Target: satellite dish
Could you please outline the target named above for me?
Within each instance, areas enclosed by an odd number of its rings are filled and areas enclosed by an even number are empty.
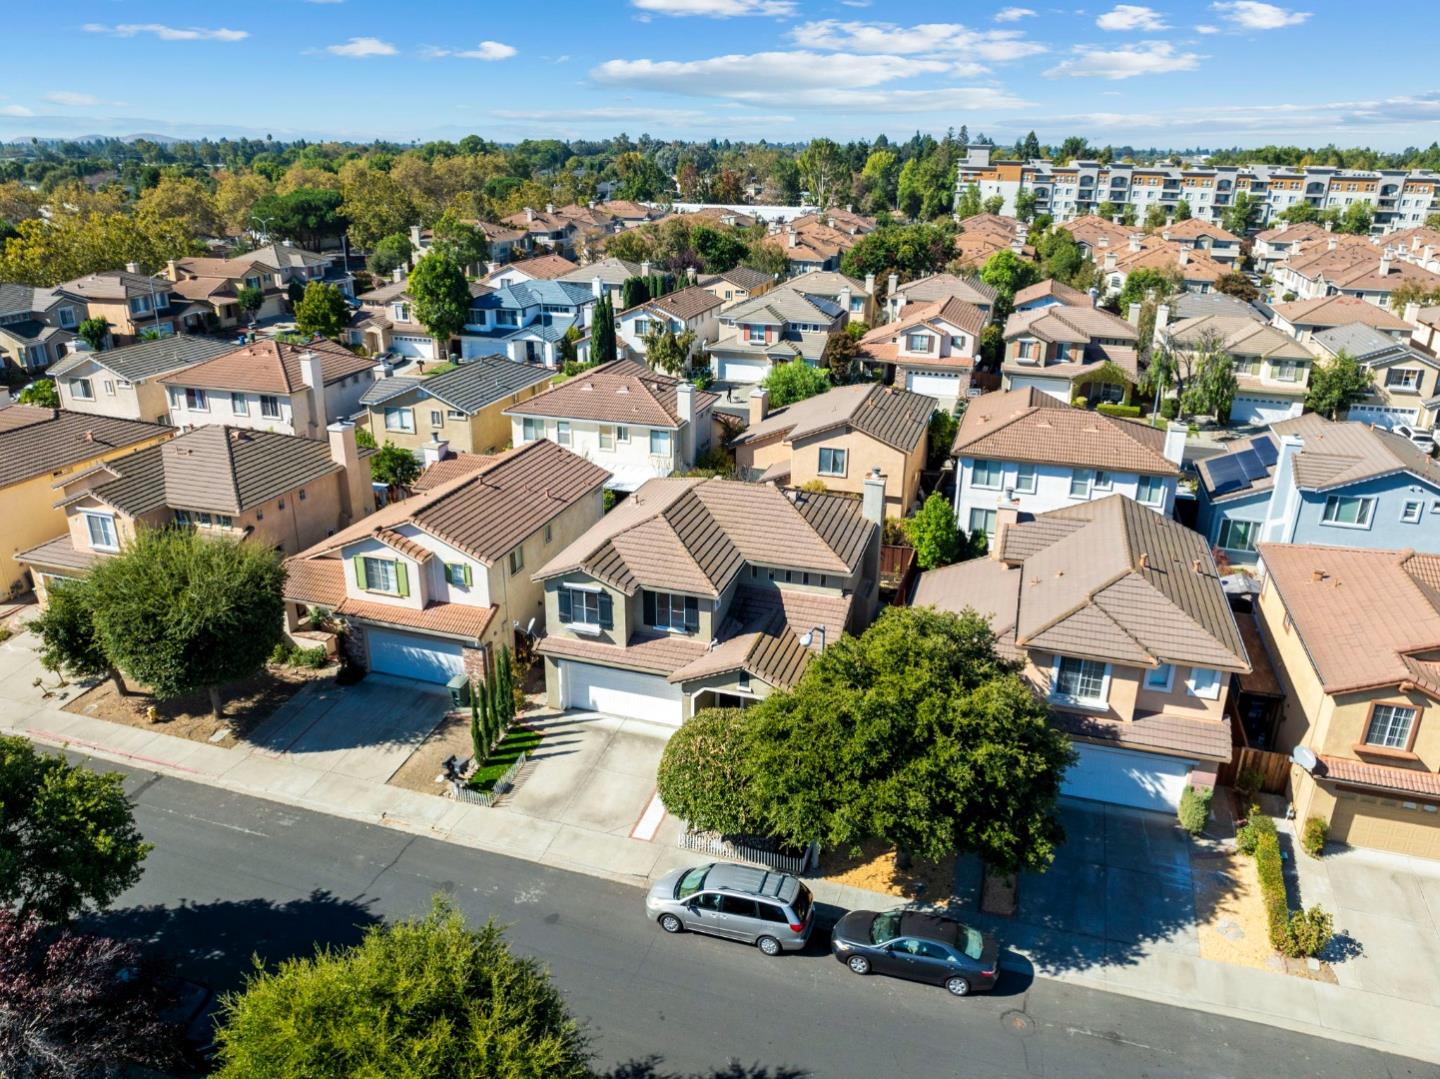
[[[1318,759],[1313,751],[1303,745],[1298,745],[1291,750],[1290,760],[1308,773],[1313,773],[1318,764]]]

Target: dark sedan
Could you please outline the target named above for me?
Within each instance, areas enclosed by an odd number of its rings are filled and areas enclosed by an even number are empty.
[[[902,909],[883,912],[853,911],[845,915],[832,931],[832,953],[856,974],[879,973],[943,986],[956,997],[993,988],[998,976],[998,946],[992,938],[956,920],[930,913]]]

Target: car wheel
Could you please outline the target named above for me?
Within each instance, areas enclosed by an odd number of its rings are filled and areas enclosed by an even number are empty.
[[[658,920],[661,927],[665,932],[673,934],[680,933],[683,929],[683,924],[679,918],[673,914],[666,913]]]
[[[770,936],[761,936],[756,940],[756,944],[763,954],[773,957],[779,955],[782,949],[780,943],[774,938]]]
[[[954,976],[945,981],[945,988],[953,995],[960,997],[968,995],[970,991],[970,984],[966,978],[958,976]]]
[[[870,961],[864,956],[856,955],[848,958],[847,965],[852,972],[858,975],[866,975],[870,972],[871,966]]]

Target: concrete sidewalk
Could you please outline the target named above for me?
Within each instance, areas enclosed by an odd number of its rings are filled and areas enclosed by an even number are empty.
[[[167,776],[213,785],[236,792],[640,886],[675,867],[695,863],[701,856],[674,845],[675,827],[660,828],[650,842],[578,822],[573,799],[560,799],[571,811],[552,819],[537,814],[538,797],[529,799],[525,811],[503,804],[488,808],[390,786],[381,778],[360,778],[353,768],[324,770],[302,763],[303,756],[252,743],[223,748],[66,712],[31,685],[41,672],[30,636],[21,633],[0,645],[0,733],[23,735],[41,744],[85,752],[100,759],[142,766]],[[1157,939],[1119,949],[1096,936],[1057,925],[1040,931],[998,919],[975,917],[1007,946],[1004,967],[1017,972],[1271,1025],[1440,1063],[1440,1005],[1389,994],[1377,979],[1333,985],[1201,959],[1185,942]],[[885,909],[899,904],[894,897],[813,879],[808,882],[818,901],[844,909]],[[297,711],[312,705],[301,698],[318,690],[309,686],[292,701]]]

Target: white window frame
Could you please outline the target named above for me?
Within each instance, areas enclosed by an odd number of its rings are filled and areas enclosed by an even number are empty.
[[[598,428],[598,443],[601,450],[613,450],[615,447],[615,429],[613,425],[601,424]]]
[[[248,416],[249,412],[248,397],[244,392],[231,392],[231,405],[232,413],[237,416]]]
[[[616,425],[615,432],[616,442],[619,444],[628,444],[630,441],[630,427],[627,425]]]
[[[76,325],[76,318],[74,309],[68,306],[59,308],[57,314],[58,323],[61,328],[68,329],[73,329]]]
[[[845,448],[829,447],[819,447],[817,455],[817,474],[822,476],[843,477],[847,474],[848,452]],[[827,468],[827,455],[831,464]],[[836,464],[836,458],[838,454],[838,468]]]
[[[1069,484],[1069,498],[1088,500],[1091,496],[1094,483],[1094,471],[1090,469],[1072,469]],[[1082,493],[1076,493],[1077,483],[1082,487]]]
[[[209,412],[208,392],[202,388],[186,387],[185,392],[185,403],[187,411]]]
[[[1160,663],[1157,667],[1146,671],[1144,678],[1143,686],[1146,690],[1159,693],[1169,693],[1173,691],[1175,669],[1173,664],[1167,663]],[[1156,675],[1162,676],[1157,681]]]
[[[432,409],[430,412],[430,425],[433,427],[443,427],[445,423],[444,410]]]
[[[1185,680],[1185,684],[1187,695],[1203,699],[1214,700],[1219,698],[1223,679],[1222,673],[1216,669],[1206,668],[1191,668],[1189,674]],[[1213,681],[1208,684],[1202,682],[1200,678],[1203,674],[1213,676]]]
[[[558,445],[565,446],[570,446],[572,442],[572,431],[570,422],[565,420],[556,421],[555,440]]]
[[[1166,499],[1164,482],[1163,477],[1140,474],[1137,480],[1137,499],[1141,504],[1153,507],[1164,505]],[[1153,497],[1146,497],[1147,490],[1153,493]]]
[[[398,576],[395,559],[367,555],[363,556],[365,571],[366,591],[398,595]]]
[[[987,537],[993,538],[997,525],[997,511],[993,509],[978,508],[971,508],[969,519],[969,528],[966,534],[971,536],[977,531],[983,531]],[[977,526],[976,519],[978,514],[982,522]]]
[[[1038,470],[1036,465],[1028,463],[1017,464],[1017,470],[1014,491],[1021,494],[1035,494],[1038,490]]]
[[[931,348],[934,338],[932,334],[921,332],[915,332],[906,334],[906,352],[921,354],[927,354],[931,352]]]
[[[385,430],[401,433],[414,433],[413,409],[407,408],[386,408],[384,412],[384,424]],[[392,423],[392,418],[396,421]]]
[[[972,487],[984,490],[998,490],[1004,485],[1004,465],[998,461],[977,459],[972,466]],[[981,474],[982,466],[985,474],[983,480]]]
[[[1256,548],[1256,539],[1261,522],[1250,521],[1230,518],[1225,518],[1220,521],[1217,531],[1216,543],[1222,550],[1238,552],[1254,552]],[[1226,540],[1233,540],[1233,531],[1240,526],[1247,528],[1246,545],[1237,546]]]
[[[119,545],[115,517],[111,514],[85,512],[87,532],[92,547],[101,550],[119,550]],[[101,534],[100,542],[96,541],[97,525]]]
[[[1390,390],[1397,390],[1403,392],[1418,392],[1422,372],[1415,369],[1406,369],[1392,368],[1386,372],[1385,389]],[[1399,381],[1391,381],[1394,375],[1413,376],[1413,378]]]
[[[563,586],[569,593],[571,617],[564,625],[585,627],[598,630],[600,626],[600,590],[593,588],[583,588],[572,585]],[[590,617],[593,608],[593,618]]]
[[[1355,496],[1329,495],[1322,510],[1322,524],[1328,526],[1364,530],[1368,530],[1373,522],[1377,498],[1369,496]],[[1363,511],[1363,518],[1353,522],[1338,520],[1340,508],[1347,503],[1357,503]]]
[[[1402,506],[1399,520],[1403,523],[1420,523],[1423,517],[1424,503],[1420,500],[1406,500]]]
[[[275,395],[261,394],[259,397],[259,412],[262,417],[279,419],[282,416],[279,396]],[[266,405],[273,402],[273,409]]]
[[[543,439],[545,435],[545,426],[543,420],[533,417],[522,417],[521,430],[521,441],[526,443]]]
[[[95,397],[92,381],[89,377],[83,377],[70,380],[71,395],[77,400],[93,401]]]
[[[766,339],[766,328],[762,326],[749,325],[747,328],[747,343],[752,344],[764,344]]]
[[[665,429],[651,429],[649,433],[649,451],[652,456],[670,456],[673,451],[673,443],[670,431]],[[657,450],[657,439],[663,445]]]
[[[1418,716],[1418,710],[1413,706],[1388,702],[1376,704],[1371,714],[1364,736],[1364,745],[1405,751],[1410,743],[1410,737]],[[1384,716],[1384,736],[1377,740],[1375,736],[1377,725],[1382,722],[1382,712]],[[1401,729],[1396,724],[1397,719],[1401,713],[1409,713],[1404,725]],[[1391,740],[1397,730],[1403,735],[1398,742]]]
[[[1100,470],[1098,469],[1093,472],[1093,489],[1107,491],[1114,489],[1114,474],[1107,470]]]
[[[1112,674],[1111,664],[1079,657],[1067,656],[1056,654],[1052,662],[1049,700],[1063,704],[1083,708],[1103,710],[1108,709],[1108,698]],[[1066,660],[1081,664],[1094,664],[1103,668],[1099,697],[1078,697],[1061,693],[1059,689],[1061,667]]]

